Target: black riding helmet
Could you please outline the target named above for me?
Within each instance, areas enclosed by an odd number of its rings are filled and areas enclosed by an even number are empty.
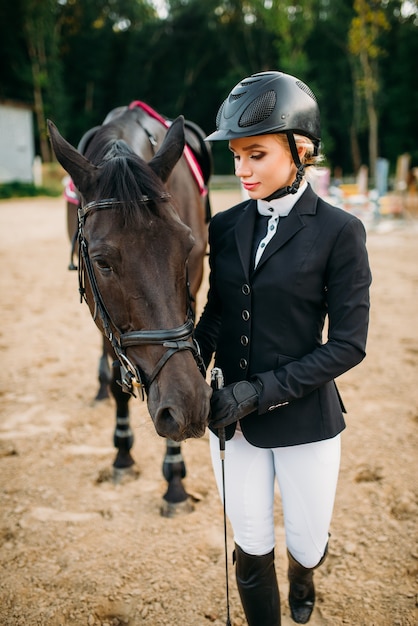
[[[234,87],[219,109],[216,120],[217,130],[207,137],[207,141],[230,140],[236,138],[267,134],[284,133],[287,137],[294,162],[298,169],[296,178],[292,185],[278,190],[266,200],[297,192],[306,167],[300,162],[294,137],[294,133],[305,136],[312,140],[314,147],[314,156],[318,155],[320,140],[320,114],[315,96],[307,85],[295,77],[278,71],[266,71],[246,77]]]

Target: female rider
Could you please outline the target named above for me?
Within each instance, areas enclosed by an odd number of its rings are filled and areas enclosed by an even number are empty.
[[[195,332],[206,366],[215,353],[215,365],[223,370],[225,387],[212,393],[210,434],[213,468],[221,490],[218,429],[226,428],[225,474],[227,514],[233,528],[235,544],[236,582],[249,626],[277,626],[281,624],[279,595],[274,562],[275,537],[273,513],[274,483],[277,478],[281,496],[289,564],[289,603],[293,621],[306,624],[312,614],[315,598],[313,572],[325,559],[340,462],[340,432],[345,428],[344,407],[333,380],[363,360],[368,326],[370,273],[365,243],[365,230],[360,220],[320,199],[306,181],[305,169],[317,161],[320,141],[320,116],[315,96],[307,85],[293,76],[272,70],[247,77],[234,87],[217,114],[217,130],[208,137],[209,141],[227,140],[235,162],[235,172],[250,198],[214,217],[210,225],[210,280],[207,302]],[[328,335],[323,341],[323,328],[328,317]]]

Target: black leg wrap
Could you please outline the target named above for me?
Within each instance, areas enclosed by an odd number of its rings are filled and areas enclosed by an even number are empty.
[[[289,588],[289,603],[292,619],[297,623],[302,624],[306,624],[309,620],[313,611],[315,600],[315,589],[313,579],[313,571],[323,563],[326,557],[328,545],[323,556],[317,565],[313,568],[306,568],[294,559],[290,552],[288,551],[289,566],[288,570]]]
[[[267,555],[255,556],[245,553],[236,543],[234,557],[236,564],[236,580],[242,604],[246,617],[249,626],[281,626],[280,600],[274,562],[274,550]]]

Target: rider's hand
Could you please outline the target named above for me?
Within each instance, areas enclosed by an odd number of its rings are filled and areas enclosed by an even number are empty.
[[[257,409],[258,405],[259,395],[262,389],[262,384],[257,378],[251,382],[247,381],[242,381],[235,383],[214,391],[211,400],[211,410],[210,425],[216,429],[225,427],[239,420]]]

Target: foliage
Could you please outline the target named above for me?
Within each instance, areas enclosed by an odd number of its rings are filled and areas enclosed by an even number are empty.
[[[55,188],[41,186],[37,186],[31,183],[25,183],[17,181],[13,181],[8,183],[0,184],[0,200],[18,197],[52,196],[59,196],[62,192],[62,187],[59,191]]]
[[[380,119],[380,152],[382,156],[391,160],[406,152],[410,153],[413,165],[418,166],[418,146],[417,142],[418,132],[417,116],[418,106],[418,76],[416,59],[418,58],[418,27],[416,15],[403,16],[401,12],[401,3],[397,2],[395,6],[393,13],[389,14],[390,30],[382,35],[381,44],[386,53],[381,60]]]
[[[263,18],[265,29],[273,35],[273,43],[277,58],[280,62],[280,69],[286,72],[302,78],[306,75],[309,64],[309,52],[306,46],[306,42],[315,25],[319,3],[315,0],[307,0],[296,2],[292,0],[285,0],[278,2],[265,2],[265,0],[258,0],[260,12]]]
[[[382,31],[389,30],[389,23],[381,4],[380,0],[354,0],[354,6],[355,14],[352,20],[348,36],[348,48],[353,57],[353,63],[356,70],[356,79],[354,85],[354,89],[360,97],[364,97],[366,105],[369,130],[369,158],[371,170],[374,176],[378,155],[378,123],[377,100],[380,88],[379,83],[378,61],[380,57],[384,55],[384,51],[379,43],[379,37]]]
[[[33,97],[35,114],[37,119],[41,155],[44,161],[48,161],[52,158],[47,138],[45,118],[55,109],[60,108],[61,103],[60,94],[62,94],[61,83],[60,64],[58,54],[58,36],[56,20],[58,9],[56,0],[45,0],[41,2],[37,0],[24,0],[22,25],[25,43],[28,52],[32,75]]]
[[[321,111],[324,147],[329,166],[341,166],[345,173],[355,172],[362,163],[372,163],[377,153],[389,159],[394,170],[398,155],[408,149],[418,165],[414,138],[418,136],[417,102],[418,88],[416,71],[418,10],[397,0],[167,0],[167,15],[159,16],[150,0],[0,0],[0,100],[17,100],[33,104],[37,115],[37,145],[40,150],[45,137],[43,125],[46,117],[51,117],[71,143],[76,144],[86,130],[100,123],[111,109],[137,99],[146,101],[169,119],[182,113],[209,133],[213,130],[218,108],[233,86],[244,76],[267,69],[279,69],[296,75],[309,84],[317,96]],[[232,173],[232,163],[225,146],[216,144],[214,150],[216,173]],[[369,139],[372,128],[375,134],[375,149]]]

